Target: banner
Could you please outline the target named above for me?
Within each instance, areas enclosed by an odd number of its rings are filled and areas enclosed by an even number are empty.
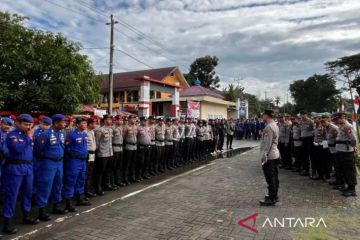
[[[187,103],[187,116],[189,117],[196,118],[200,118],[200,102],[194,102],[190,100],[188,100]]]
[[[245,117],[243,118],[248,118],[248,102],[247,100],[241,101],[239,98],[237,102],[238,114],[238,118]]]

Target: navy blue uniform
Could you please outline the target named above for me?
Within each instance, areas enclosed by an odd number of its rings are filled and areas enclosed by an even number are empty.
[[[3,173],[4,197],[3,216],[10,219],[14,215],[15,211],[16,201],[19,193],[21,190],[23,212],[28,213],[31,209],[32,185],[33,183],[33,167],[32,162],[33,158],[32,151],[32,146],[33,142],[32,139],[18,129],[10,131],[5,139],[5,143],[8,150],[8,154],[5,165],[3,167]]]
[[[81,131],[78,129],[76,129],[70,133],[66,135],[65,150],[65,157],[66,155],[64,190],[64,199],[71,199],[74,195],[81,195],[84,193],[84,189],[86,177],[86,162],[88,155],[87,136],[86,131]]]
[[[38,176],[37,172],[38,166],[38,159],[37,161],[35,154],[33,157],[33,174],[34,178],[33,183],[33,194],[36,194],[37,190],[38,180]],[[44,131],[41,128],[37,128],[34,132],[33,141],[36,142],[37,140]],[[34,152],[37,152],[36,148],[35,150],[34,148]]]
[[[38,163],[37,170],[38,174],[37,179],[38,183],[37,188],[37,193],[36,206],[41,209],[47,205],[50,194],[51,194],[52,203],[56,204],[61,201],[61,195],[63,172],[63,166],[64,148],[65,138],[63,130],[57,131],[51,128],[42,133],[36,140],[34,148],[34,155],[36,156]]]

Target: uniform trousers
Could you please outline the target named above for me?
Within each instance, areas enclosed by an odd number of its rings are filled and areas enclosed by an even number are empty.
[[[349,191],[350,190],[355,190],[355,186],[357,185],[355,161],[354,153],[352,152],[343,152],[337,151],[336,156],[340,164],[340,171],[341,171],[344,178],[345,182],[348,186]]]
[[[278,159],[273,159],[275,160],[268,160],[262,167],[263,171],[268,187],[268,194],[270,198],[270,199],[275,200],[275,199],[278,195],[279,182],[278,175]]]

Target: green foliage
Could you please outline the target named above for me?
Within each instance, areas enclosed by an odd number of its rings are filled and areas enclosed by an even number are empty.
[[[244,88],[240,86],[236,86],[233,84],[229,84],[228,87],[223,89],[222,92],[223,95],[227,101],[236,102],[238,98],[242,98],[243,94]]]
[[[6,109],[21,112],[42,111],[52,113],[56,112],[71,113],[77,110],[80,104],[90,104],[98,101],[100,90],[100,79],[95,76],[95,73],[87,56],[81,55],[79,52],[81,45],[70,41],[60,34],[56,34],[23,27],[23,22],[26,18],[6,13],[0,12],[0,56],[0,91],[0,106]]]
[[[335,81],[331,76],[327,74],[323,75],[319,75],[315,74],[306,80],[298,80],[293,82],[290,86],[290,91],[293,98],[296,104],[297,111],[302,110],[306,110],[310,112],[331,112],[336,110],[336,98],[340,91],[336,89],[336,85]]]
[[[194,83],[198,78],[201,82],[201,86],[208,87],[217,88],[221,85],[219,85],[220,80],[218,76],[216,75],[215,68],[218,64],[219,59],[215,56],[204,56],[206,57],[197,58],[190,66],[190,70],[188,74],[184,74],[184,76],[190,85],[194,85]]]

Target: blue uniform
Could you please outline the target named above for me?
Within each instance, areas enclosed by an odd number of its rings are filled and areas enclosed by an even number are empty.
[[[34,178],[33,185],[33,194],[36,194],[37,190],[38,180],[38,176],[37,172],[38,168],[38,161],[35,155],[36,154],[34,154],[33,159],[33,174]],[[35,143],[37,140],[44,131],[39,127],[34,132],[34,134],[33,139]],[[39,145],[35,145],[34,147],[34,153],[38,152],[37,151],[35,148],[36,147]]]
[[[33,158],[32,153],[32,146],[33,142],[32,139],[18,129],[15,129],[7,134],[5,141],[6,146],[8,150],[8,154],[5,165],[3,167],[3,174],[4,196],[5,196],[3,209],[3,214],[5,218],[10,218],[14,215],[17,198],[20,191],[21,191],[23,212],[28,213],[31,209],[32,185],[33,183],[33,167],[32,162]]]
[[[66,161],[65,168],[64,193],[64,199],[71,199],[74,195],[80,195],[84,193],[84,188],[86,177],[86,161],[88,156],[87,135],[85,131],[82,132],[78,129],[76,129],[70,133],[66,135],[65,150]]]
[[[63,167],[64,147],[65,139],[63,130],[57,131],[51,128],[41,133],[37,138],[34,147],[34,154],[37,159],[37,193],[36,206],[41,209],[47,205],[50,194],[51,194],[51,199],[54,204],[61,202],[61,195],[63,172]]]

